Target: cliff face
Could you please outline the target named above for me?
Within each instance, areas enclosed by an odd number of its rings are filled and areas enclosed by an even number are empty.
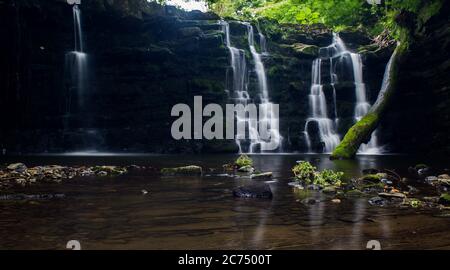
[[[65,1],[57,0],[46,1],[28,0],[24,1],[0,1],[0,33],[8,42],[1,43],[0,84],[0,104],[2,127],[0,146],[12,152],[57,152],[90,149],[106,151],[153,152],[236,152],[237,148],[233,141],[175,141],[171,139],[170,128],[174,118],[169,115],[173,104],[184,103],[193,107],[193,95],[203,95],[203,103],[230,103],[226,90],[226,74],[230,64],[230,57],[218,19],[214,14],[189,13],[139,0],[119,1],[105,0],[87,1],[82,7],[82,26],[87,56],[87,79],[82,92],[70,78],[66,54],[74,49],[74,27],[72,9]],[[317,48],[330,45],[332,36],[328,30],[319,28],[309,29],[296,26],[281,26],[268,22],[261,22],[259,27],[267,37],[270,56],[264,58],[273,102],[280,104],[281,132],[286,141],[285,150],[306,151],[303,131],[309,108],[308,97],[310,90],[312,60],[317,57]],[[355,97],[351,70],[342,69],[337,86],[338,112],[342,121],[340,134],[344,134],[353,121]],[[380,87],[385,65],[390,55],[390,49],[374,52],[366,51],[363,55],[365,78],[371,101],[374,101]],[[234,44],[248,51],[246,31],[240,23],[230,23]],[[356,33],[343,33],[342,38],[353,50],[370,42],[364,35]],[[255,93],[255,73],[250,71],[249,92]],[[325,87],[326,102],[331,104],[332,91]],[[316,139],[314,143],[320,149],[320,142]]]
[[[415,29],[413,41],[410,45],[409,51],[400,67],[398,80],[399,86],[390,110],[383,120],[383,125],[385,126],[384,135],[387,141],[391,142],[391,151],[396,152],[427,154],[441,154],[446,155],[450,153],[450,109],[449,105],[450,97],[450,22],[447,17],[450,12],[450,1],[445,1],[438,15],[434,16],[419,29]]]

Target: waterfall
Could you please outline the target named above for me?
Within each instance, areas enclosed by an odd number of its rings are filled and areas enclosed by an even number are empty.
[[[86,86],[87,76],[87,55],[84,51],[82,30],[81,25],[81,17],[80,10],[78,5],[74,5],[73,8],[74,35],[74,50],[66,54],[66,67],[69,72],[71,82],[73,82],[77,91],[78,95],[78,104],[80,108],[83,107],[84,103],[83,97]]]
[[[248,43],[255,67],[258,83],[259,103],[259,121],[250,114],[243,118],[237,117],[237,122],[240,123],[244,122],[248,130],[249,138],[236,138],[236,142],[241,153],[254,153],[258,151],[263,152],[276,148],[281,151],[282,138],[279,132],[279,120],[274,110],[274,107],[269,98],[269,90],[265,68],[262,59],[262,55],[267,53],[265,36],[259,32],[260,44],[263,53],[261,54],[256,50],[253,26],[249,23],[241,23],[247,27],[247,35]],[[245,105],[250,104],[252,100],[248,91],[248,72],[245,53],[245,50],[233,47],[231,43],[230,27],[228,22],[220,21],[222,29],[225,34],[225,43],[231,55],[231,67],[233,75],[232,92],[232,96],[235,104],[241,104]],[[258,125],[264,129],[269,130],[269,141],[262,137],[258,130]]]
[[[340,137],[337,131],[338,117],[336,107],[336,91],[334,85],[337,81],[337,76],[334,69],[333,58],[341,57],[346,50],[345,46],[340,38],[334,34],[333,37],[333,42],[329,47],[320,48],[319,53],[319,58],[315,59],[312,64],[312,80],[309,97],[309,106],[310,110],[308,119],[306,121],[304,131],[304,136],[309,153],[313,152],[311,138],[308,131],[309,124],[313,122],[317,123],[320,139],[323,144],[323,152],[327,153],[331,153],[340,142]],[[330,63],[330,84],[333,89],[334,115],[334,119],[329,118],[327,105],[325,95],[323,91],[322,72],[322,62],[328,60]]]
[[[343,41],[337,34],[333,33],[333,40],[331,45],[319,49],[319,57],[313,61],[312,70],[312,82],[311,91],[309,97],[310,115],[305,124],[304,135],[309,152],[312,152],[312,147],[311,138],[308,132],[308,127],[311,122],[317,122],[319,129],[319,137],[324,146],[323,152],[328,153],[333,151],[340,141],[340,137],[336,130],[339,124],[339,120],[337,112],[336,93],[335,84],[338,83],[338,77],[335,70],[335,64],[349,57],[351,61],[351,67],[353,71],[354,79],[356,101],[354,111],[354,119],[355,123],[363,118],[369,111],[371,106],[367,98],[366,87],[363,78],[363,67],[361,55],[348,51]],[[330,85],[333,90],[333,103],[334,109],[333,113],[334,121],[329,117],[325,96],[323,92],[322,72],[321,67],[323,62],[329,60],[330,68],[329,74],[330,76]],[[361,145],[358,153],[369,154],[376,154],[381,153],[382,149],[378,146],[377,130],[372,135],[371,139],[368,144]]]
[[[355,91],[356,99],[356,103],[354,111],[354,117],[355,123],[361,120],[369,111],[371,106],[367,99],[366,88],[363,79],[363,69],[362,60],[360,55],[355,53],[350,53],[352,64],[354,77]],[[359,153],[366,154],[377,154],[381,153],[381,149],[378,145],[377,131],[374,131],[372,135],[371,139],[367,144],[363,144],[360,146]]]

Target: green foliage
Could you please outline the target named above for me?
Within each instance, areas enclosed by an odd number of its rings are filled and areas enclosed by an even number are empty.
[[[303,182],[307,184],[313,184],[323,186],[331,186],[329,185],[337,186],[341,186],[344,173],[342,172],[335,172],[331,170],[326,169],[320,172],[317,171],[317,168],[308,162],[304,161],[300,161],[292,170],[294,174],[297,181]]]
[[[316,172],[316,167],[313,166],[313,165],[306,161],[301,161],[297,163],[297,164],[292,170],[295,176],[296,180],[301,181],[302,181],[309,184],[310,183],[314,181]]]
[[[322,172],[317,173],[315,178],[314,183],[315,184],[323,186],[327,186],[331,185],[336,186],[340,186],[342,183],[342,179],[345,173],[341,172],[333,172],[335,171],[324,169],[326,170],[320,171]]]
[[[246,166],[251,166],[253,165],[253,161],[247,155],[243,154],[235,161],[235,165],[240,168]]]
[[[410,202],[410,206],[414,208],[418,208],[422,206],[422,202],[421,201],[416,199],[412,199]]]

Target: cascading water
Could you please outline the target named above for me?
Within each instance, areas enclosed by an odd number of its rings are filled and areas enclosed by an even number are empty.
[[[86,87],[87,73],[87,55],[84,51],[82,30],[81,25],[81,17],[80,10],[78,5],[74,5],[73,8],[74,34],[74,51],[70,52],[66,55],[66,67],[69,71],[71,81],[75,83],[75,87],[77,91],[78,95],[78,104],[81,109],[84,103],[83,99],[84,91]]]
[[[354,78],[356,99],[356,103],[355,107],[354,114],[355,123],[359,121],[368,113],[371,106],[367,99],[366,88],[363,79],[363,69],[362,60],[360,55],[355,53],[350,53],[352,63]],[[377,130],[372,135],[371,140],[367,144],[363,144],[360,146],[359,153],[364,154],[377,154],[381,153],[381,149],[378,145]]]
[[[338,83],[338,77],[335,70],[335,64],[349,57],[351,61],[354,78],[356,101],[354,112],[354,118],[355,122],[361,120],[368,112],[371,106],[367,99],[366,88],[363,79],[363,68],[361,56],[359,54],[348,51],[343,41],[338,35],[334,33],[332,45],[319,49],[319,58],[314,60],[312,70],[312,81],[311,92],[309,96],[310,108],[310,116],[307,120],[304,132],[306,142],[309,152],[312,152],[312,148],[310,136],[308,133],[308,127],[311,122],[318,122],[320,140],[324,145],[323,152],[329,153],[333,151],[340,141],[340,137],[336,130],[339,123],[337,111],[335,83]],[[322,72],[321,69],[322,63],[327,60],[330,62],[330,84],[333,90],[334,120],[334,125],[332,120],[328,115],[326,99],[324,94],[321,76]],[[368,144],[362,144],[358,153],[369,154],[376,154],[381,153],[381,149],[378,145],[377,132],[372,133],[372,137]]]
[[[243,118],[237,117],[237,122],[240,123],[244,122],[248,130],[248,138],[237,138],[236,142],[241,153],[245,152],[249,153],[253,153],[257,151],[259,145],[259,151],[263,152],[269,150],[277,149],[281,151],[282,138],[279,132],[279,121],[274,111],[274,107],[269,98],[269,91],[267,82],[267,78],[264,65],[262,61],[262,54],[258,53],[255,47],[254,33],[253,26],[248,23],[243,23],[247,28],[248,42],[254,63],[258,82],[259,98],[260,102],[259,121],[252,115],[247,115]],[[236,48],[231,45],[230,32],[230,27],[228,22],[220,21],[225,35],[225,42],[230,52],[231,58],[231,66],[233,74],[232,95],[235,104],[240,104],[247,105],[252,100],[248,92],[248,72],[245,54],[244,50]],[[269,131],[270,136],[268,140],[263,139],[258,132],[258,124]],[[260,40],[260,45],[264,53],[266,46],[266,38],[259,32]]]
[[[282,138],[279,131],[279,120],[274,111],[274,105],[270,102],[269,95],[269,91],[265,67],[262,61],[262,55],[258,53],[255,47],[254,30],[253,26],[249,23],[246,23],[248,31],[248,41],[251,53],[255,64],[255,68],[258,80],[260,104],[260,113],[259,125],[270,130],[270,142],[261,138],[259,133],[256,140],[252,140],[250,147],[250,152],[252,152],[257,145],[260,145],[260,150],[263,151],[277,149],[281,152]],[[266,40],[263,34],[259,32],[261,44],[261,48],[263,48],[263,54],[266,49]],[[265,54],[269,54],[266,50]]]
[[[310,114],[306,122],[304,132],[306,144],[309,152],[313,152],[311,138],[308,132],[309,123],[316,122],[318,126],[318,130],[320,139],[323,144],[323,152],[327,153],[331,153],[340,141],[340,137],[337,131],[338,117],[336,107],[336,91],[334,85],[337,81],[337,76],[334,69],[333,58],[340,57],[346,50],[344,45],[340,38],[336,35],[333,35],[333,42],[329,47],[320,48],[319,53],[319,57],[313,61],[312,68],[312,81],[309,98]],[[323,91],[322,72],[322,63],[328,60],[330,63],[330,84],[333,89],[334,115],[334,120],[329,118],[327,105],[325,95]]]

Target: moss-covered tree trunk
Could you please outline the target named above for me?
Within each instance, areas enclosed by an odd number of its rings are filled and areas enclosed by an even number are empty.
[[[369,141],[373,132],[377,127],[381,117],[390,103],[392,95],[395,91],[398,72],[398,65],[406,50],[406,45],[399,43],[396,48],[386,68],[381,90],[375,103],[366,116],[356,123],[347,133],[342,141],[334,151],[330,158],[333,159],[349,159],[354,158],[361,144]]]

